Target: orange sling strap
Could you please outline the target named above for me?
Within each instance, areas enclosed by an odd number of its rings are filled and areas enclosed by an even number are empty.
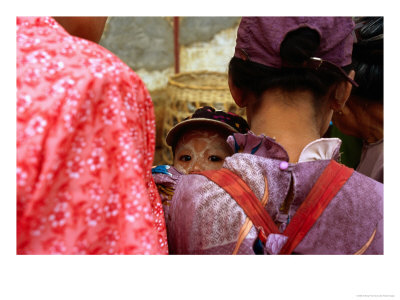
[[[279,254],[290,254],[298,245],[340,189],[352,174],[354,170],[338,163],[332,160],[325,169],[293,217],[291,221],[283,233],[288,239]],[[266,235],[273,233],[280,233],[273,220],[249,187],[239,176],[227,169],[223,168],[219,170],[213,170],[197,173],[205,176],[214,182],[226,191],[240,206],[258,229],[263,228]]]

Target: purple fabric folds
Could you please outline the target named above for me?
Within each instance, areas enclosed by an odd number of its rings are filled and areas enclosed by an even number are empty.
[[[265,251],[269,254],[274,255],[278,254],[288,239],[288,237],[281,234],[269,234],[265,245]]]

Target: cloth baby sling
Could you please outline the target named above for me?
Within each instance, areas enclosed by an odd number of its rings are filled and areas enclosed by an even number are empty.
[[[332,159],[318,179],[282,234],[264,207],[264,206],[245,182],[237,175],[228,169],[210,170],[197,173],[205,176],[225,190],[238,204],[243,209],[247,216],[259,231],[259,238],[264,245],[267,242],[268,236],[281,238],[275,254],[291,254],[293,251],[302,240],[328,205],[352,174],[354,170],[336,162]],[[237,246],[233,254],[237,251],[241,243],[245,237],[239,233],[239,238]],[[265,193],[264,198],[268,198],[268,186],[266,180]],[[251,223],[248,227],[247,234],[251,227]]]

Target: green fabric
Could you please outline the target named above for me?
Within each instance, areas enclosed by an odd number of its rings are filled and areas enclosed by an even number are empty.
[[[361,154],[362,147],[363,143],[361,139],[343,134],[335,125],[331,125],[327,133],[327,137],[336,137],[342,139],[342,144],[340,149],[341,157],[340,161],[345,165],[352,168],[356,169],[359,163]]]

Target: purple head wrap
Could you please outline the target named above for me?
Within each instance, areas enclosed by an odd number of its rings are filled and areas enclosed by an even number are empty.
[[[280,52],[280,47],[287,34],[292,31],[303,27],[307,27],[317,31],[320,37],[320,46],[313,59],[307,67],[317,68],[321,66],[321,61],[326,63],[322,65],[331,69],[337,67],[342,74],[347,77],[347,74],[340,68],[351,63],[352,50],[354,38],[352,33],[354,28],[354,23],[351,17],[243,17],[238,29],[234,56],[240,58],[275,68],[282,68],[282,62]],[[356,85],[351,79],[347,79]]]

